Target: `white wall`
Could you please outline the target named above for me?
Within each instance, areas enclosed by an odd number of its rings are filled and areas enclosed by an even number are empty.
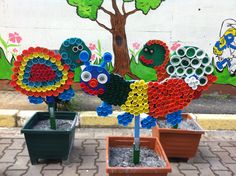
[[[129,17],[126,28],[129,42],[129,46],[136,41],[143,43],[150,39],[160,39],[166,41],[170,47],[174,41],[180,41],[187,45],[194,45],[205,49],[211,56],[212,52],[212,47],[218,38],[221,22],[227,18],[232,18],[236,19],[235,6],[236,8],[236,0],[165,0],[157,10],[153,11],[146,16],[139,12]],[[0,35],[7,38],[9,32],[17,32],[23,37],[22,48],[26,48],[30,46],[41,46],[55,49],[59,48],[60,44],[67,38],[76,36],[82,38],[86,43],[95,42],[100,39],[104,50],[111,50],[111,37],[110,33],[101,28],[94,22],[87,19],[83,19],[77,16],[75,7],[69,6],[65,0],[0,0]],[[109,18],[103,13],[99,13],[99,20],[109,25]],[[105,7],[111,7],[110,0],[104,0]],[[126,8],[129,9],[135,8],[132,3]]]

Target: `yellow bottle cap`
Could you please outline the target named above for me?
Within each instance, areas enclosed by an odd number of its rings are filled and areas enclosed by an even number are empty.
[[[68,71],[64,70],[62,72],[63,75],[68,75]]]
[[[34,87],[30,89],[32,92],[36,92],[36,88]]]
[[[52,58],[50,59],[52,63],[55,63],[56,61],[56,59],[54,58]]]
[[[51,58],[49,56],[45,54],[44,57],[45,60],[49,60]]]
[[[30,87],[26,87],[25,90],[30,91]]]
[[[24,66],[20,66],[20,70],[23,71],[25,70],[25,67]]]
[[[61,63],[60,61],[56,61],[55,63],[58,67],[59,65],[60,67]]]
[[[61,80],[60,82],[63,86],[65,84],[65,80]],[[59,85],[59,87],[60,87],[60,86]]]
[[[124,109],[126,107],[123,103],[123,105],[121,105],[121,108]]]
[[[18,75],[18,80],[23,80],[23,76],[22,75]]]
[[[23,84],[22,83],[21,88],[25,89],[27,87],[25,86],[27,85]]]
[[[130,88],[133,89],[135,88],[135,85],[134,84],[130,84]]]
[[[18,73],[19,75],[23,76],[24,73],[25,72],[20,70]]]
[[[57,88],[56,86],[51,88],[53,89],[51,90],[55,91]]]

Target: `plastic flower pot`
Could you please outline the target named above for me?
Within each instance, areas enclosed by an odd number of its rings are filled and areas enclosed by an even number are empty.
[[[66,130],[42,130],[32,129],[34,125],[38,123],[39,121],[49,119],[49,113],[47,112],[38,112],[32,116],[24,126],[20,132],[24,134],[29,154],[31,162],[33,165],[38,163],[38,159],[50,159],[63,160],[67,160],[73,144],[75,132],[75,128],[78,117],[77,113],[73,112],[55,112],[56,119],[72,120],[73,121],[71,126],[70,129]]]
[[[204,132],[202,128],[198,125],[196,121],[194,121],[199,128],[201,130],[195,131],[191,130],[187,130],[168,128],[160,128],[157,126],[152,129],[152,136],[154,137],[158,137],[166,154],[168,158],[181,158],[185,160],[186,161],[190,158],[195,156],[200,141],[201,135],[205,133]],[[193,118],[193,114],[183,114],[182,117],[184,118],[188,118],[192,119]]]
[[[166,176],[170,171],[171,173],[171,167],[167,157],[158,139],[159,138],[149,137],[141,137],[140,140],[140,146],[142,147],[146,147],[150,149],[152,149],[165,161],[166,165],[164,168],[156,167],[110,167],[109,164],[109,155],[110,147],[130,147],[132,148],[134,140],[134,138],[132,137],[113,137],[109,136],[106,140],[106,171],[109,175],[110,176],[157,176]]]

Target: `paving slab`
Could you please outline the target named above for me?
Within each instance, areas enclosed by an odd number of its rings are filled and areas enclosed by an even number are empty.
[[[96,138],[95,133],[101,132],[101,129],[80,129],[76,131],[76,136],[73,149],[67,162],[55,162],[51,163],[43,162],[37,165],[31,165],[24,140],[23,136],[20,132],[20,128],[9,129],[9,134],[7,134],[7,129],[0,128],[0,141],[2,155],[0,155],[0,175],[7,176],[32,176],[30,175],[39,176],[106,176],[105,169],[105,135],[128,135],[132,136],[134,130],[116,129],[105,129],[104,136],[103,138]],[[236,131],[206,131],[206,136],[202,138],[198,151],[195,157],[185,162],[171,162],[172,168],[172,172],[168,176],[193,176],[197,175],[204,176],[204,175],[209,176],[219,175],[221,176],[236,175],[236,162],[235,157],[236,145]],[[83,137],[87,132],[91,133],[87,137]],[[144,133],[147,135],[151,135],[151,133]],[[217,136],[211,139],[210,136]]]

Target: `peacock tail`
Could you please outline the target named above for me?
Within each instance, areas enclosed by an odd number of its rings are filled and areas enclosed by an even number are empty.
[[[75,92],[70,88],[73,82],[74,74],[72,70],[70,70],[70,65],[64,64],[62,62],[61,55],[49,50],[45,48],[37,47],[35,48],[31,47],[27,50],[24,50],[21,55],[18,55],[16,60],[14,63],[11,85],[13,87],[18,91],[28,96],[31,103],[43,103],[43,98],[51,96],[57,97],[62,100],[68,100],[72,98]]]

